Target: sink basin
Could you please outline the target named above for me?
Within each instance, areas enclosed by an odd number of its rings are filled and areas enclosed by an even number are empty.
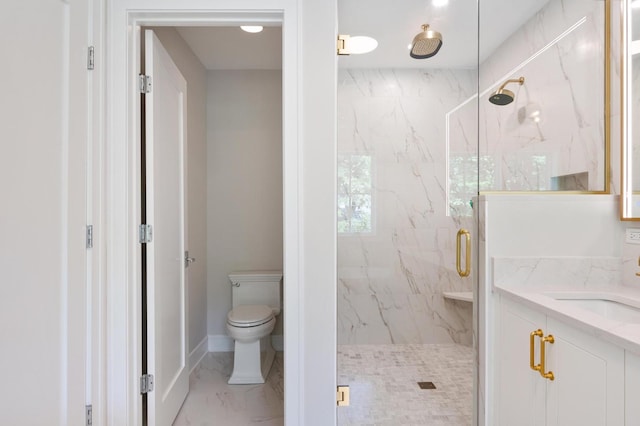
[[[640,308],[618,301],[602,298],[581,298],[574,295],[568,296],[549,295],[549,296],[566,305],[592,312],[611,320],[628,323],[636,323],[640,324]]]

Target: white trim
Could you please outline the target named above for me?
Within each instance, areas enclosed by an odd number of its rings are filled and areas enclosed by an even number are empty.
[[[189,374],[197,367],[209,351],[208,349],[209,341],[209,337],[205,336],[199,344],[190,352],[188,360]]]
[[[304,402],[303,324],[305,320],[301,311],[304,279],[300,266],[304,248],[301,226],[302,172],[300,120],[301,78],[300,16],[297,9],[302,0],[166,0],[160,4],[155,0],[114,0],[107,3],[106,72],[106,92],[107,96],[104,175],[105,188],[105,230],[106,250],[104,254],[106,299],[106,342],[107,424],[112,426],[141,424],[141,399],[136,387],[140,371],[140,253],[136,238],[140,207],[137,193],[139,186],[139,96],[135,91],[139,57],[140,25],[228,25],[233,22],[281,22],[283,30],[283,100],[284,260],[284,309],[289,313],[283,324],[288,340],[285,364],[285,421],[287,425],[304,424],[303,412]]]

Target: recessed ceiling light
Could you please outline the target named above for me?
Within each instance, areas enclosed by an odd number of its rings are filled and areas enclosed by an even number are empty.
[[[240,27],[243,31],[247,32],[252,33],[258,33],[262,31],[263,31],[263,26],[242,26]]]
[[[351,36],[350,39],[350,43],[349,47],[352,54],[361,54],[368,53],[376,49],[379,43],[374,38],[366,36]]]
[[[447,5],[449,1],[450,0],[432,0],[432,5],[435,7],[442,7]]]

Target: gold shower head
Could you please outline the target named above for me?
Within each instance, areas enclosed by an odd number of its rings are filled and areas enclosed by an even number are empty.
[[[490,102],[496,105],[503,106],[508,104],[512,102],[515,98],[515,93],[505,88],[507,84],[512,83],[519,83],[519,85],[523,85],[525,81],[525,77],[521,77],[517,79],[510,79],[505,82],[499,87],[497,91],[492,94],[489,98]]]
[[[424,59],[432,57],[436,55],[440,49],[443,43],[442,39],[442,35],[438,32],[430,30],[428,23],[421,26],[423,31],[415,36],[411,45],[410,56],[417,59]]]

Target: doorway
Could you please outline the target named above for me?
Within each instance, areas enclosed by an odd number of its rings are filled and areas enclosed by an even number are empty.
[[[283,179],[284,183],[283,212],[286,219],[283,224],[284,275],[289,278],[284,284],[284,329],[287,335],[298,336],[308,320],[300,317],[300,303],[304,280],[300,265],[300,257],[306,249],[301,248],[300,225],[301,210],[299,200],[305,187],[300,180],[299,130],[298,83],[299,70],[297,32],[299,18],[295,2],[280,2],[260,7],[258,12],[252,4],[220,4],[204,7],[196,2],[175,2],[172,9],[168,3],[153,9],[135,0],[114,1],[109,11],[110,16],[108,33],[110,52],[108,89],[105,93],[108,99],[107,125],[109,130],[106,158],[110,167],[106,174],[109,224],[107,231],[110,244],[109,255],[106,259],[107,319],[107,343],[109,348],[106,373],[109,381],[109,413],[114,424],[140,424],[142,409],[139,396],[139,379],[141,372],[139,333],[140,327],[140,258],[137,238],[140,213],[140,206],[135,196],[140,184],[135,177],[141,160],[135,123],[139,121],[139,100],[137,71],[139,64],[140,28],[144,26],[215,26],[245,23],[282,26],[283,30],[283,98]],[[311,398],[316,388],[312,386],[306,394],[300,391],[304,381],[297,375],[285,375],[286,417],[295,423],[303,423],[303,398]],[[293,371],[298,371],[299,365],[308,365],[301,361],[302,346],[300,339],[286,339],[283,344],[287,356],[285,362],[294,366]],[[307,177],[316,167],[317,163],[307,167]],[[322,391],[328,396],[336,394],[329,388]],[[318,363],[314,363],[312,368],[314,373],[318,371]],[[135,235],[135,241],[128,238]]]
[[[145,76],[151,81],[143,98],[146,123],[142,153],[146,156],[146,216],[156,218],[142,221],[155,227],[156,240],[143,245],[143,316],[143,360],[143,374],[153,375],[156,391],[143,394],[143,424],[145,407],[149,413],[149,424],[164,424],[173,419],[186,395],[189,371],[194,392],[188,397],[175,423],[205,421],[212,415],[221,421],[229,416],[228,422],[243,422],[243,416],[283,420],[283,335],[282,314],[277,314],[275,329],[269,336],[278,354],[265,385],[227,385],[233,364],[234,341],[228,336],[226,321],[233,300],[229,274],[241,271],[282,271],[283,235],[281,30],[279,26],[264,27],[259,33],[244,32],[239,26],[183,27],[144,27]],[[166,250],[167,216],[183,222],[185,243],[174,245],[175,253],[184,253],[175,273],[153,273],[180,255],[154,257],[154,250]],[[163,199],[171,196],[175,188],[185,205],[184,211],[171,212],[181,203],[171,203],[160,209],[153,209]],[[248,399],[240,396],[257,392],[270,397],[266,407],[259,398]],[[185,288],[179,297],[160,297],[168,289]],[[166,367],[172,359],[185,368],[179,375]],[[180,152],[180,137],[171,137],[173,128],[184,131],[184,148]],[[171,335],[178,317],[185,335]],[[185,83],[174,82],[166,69],[173,69]],[[180,403],[171,405],[163,415],[158,411],[171,400],[178,398]],[[222,405],[217,410],[215,405],[202,406],[203,400],[219,400]],[[169,387],[182,389],[179,396],[169,398]],[[174,282],[186,270],[186,284],[182,286]],[[221,391],[236,402],[215,398]],[[176,161],[184,166],[171,173],[171,164]],[[175,357],[169,356],[181,345],[185,349]],[[180,112],[186,116],[170,126]],[[171,92],[183,86],[178,92],[173,103]],[[167,314],[166,303],[177,306]]]

